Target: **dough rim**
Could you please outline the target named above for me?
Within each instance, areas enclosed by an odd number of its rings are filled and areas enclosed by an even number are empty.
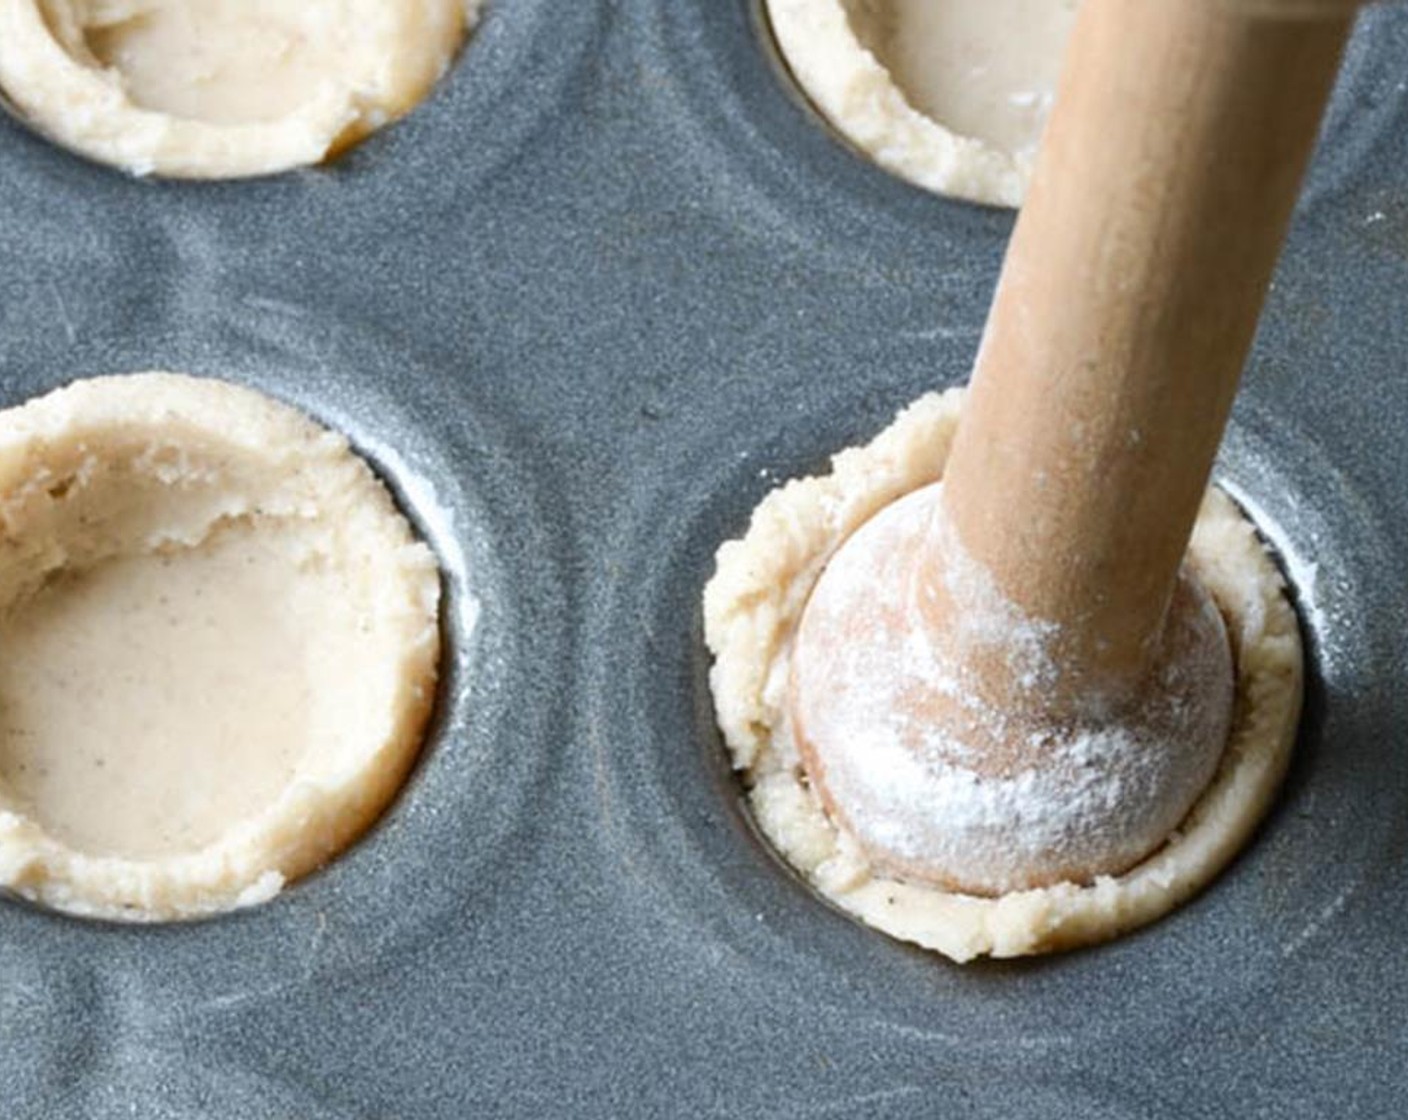
[[[93,445],[106,433],[166,435],[173,443],[195,435],[272,470],[290,470],[287,516],[338,517],[347,547],[373,550],[379,580],[374,612],[382,644],[395,655],[379,669],[395,683],[379,729],[338,765],[316,776],[298,775],[262,811],[242,819],[210,843],[191,852],[145,859],[88,853],[70,848],[14,803],[0,780],[0,887],[46,908],[82,917],[143,923],[204,917],[267,901],[289,883],[341,853],[371,826],[395,797],[421,749],[423,734],[436,700],[440,647],[440,568],[429,547],[417,539],[387,489],[343,438],[298,411],[251,389],[213,379],[161,372],[90,377],[0,413],[0,507],[22,486],[45,485],[48,448]],[[318,508],[317,503],[337,499],[340,509]]]
[[[1031,154],[1013,155],[976,138],[960,135],[914,107],[880,60],[861,43],[840,0],[764,0],[768,20],[783,59],[807,98],[842,136],[887,171],[922,189],[969,202],[1011,208],[1021,206],[1035,161]]]
[[[141,177],[149,175],[180,179],[250,178],[316,164],[330,155],[337,141],[356,126],[353,143],[388,122],[376,107],[358,105],[354,90],[337,83],[279,120],[241,124],[216,124],[141,108],[128,97],[124,85],[107,70],[87,66],[71,56],[46,25],[36,0],[0,0],[0,90],[29,125],[66,149]],[[465,18],[464,37],[475,28],[483,0],[462,0]],[[457,55],[458,47],[446,60],[441,77]],[[430,86],[417,99],[417,103],[430,94]]]
[[[856,845],[833,826],[801,779],[781,718],[791,636],[812,587],[834,550],[875,512],[902,495],[940,478],[963,405],[965,389],[920,397],[871,443],[836,455],[830,475],[794,480],[767,496],[755,511],[745,536],[723,544],[704,596],[706,642],[715,659],[709,675],[717,717],[735,767],[750,785],[749,801],[759,827],[781,856],[825,897],[867,925],[960,962],[983,956],[1006,958],[1063,950],[1107,940],[1157,920],[1210,883],[1240,851],[1274,800],[1292,754],[1302,701],[1303,656],[1298,622],[1280,574],[1250,522],[1221,490],[1209,489],[1190,543],[1190,557],[1222,610],[1233,642],[1237,684],[1232,736],[1212,782],[1168,844],[1123,875],[982,899],[872,875]]]

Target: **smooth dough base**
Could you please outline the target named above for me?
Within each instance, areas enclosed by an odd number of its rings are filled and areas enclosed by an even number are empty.
[[[743,773],[756,821],[776,849],[822,894],[867,925],[962,962],[981,956],[1014,957],[1066,949],[1106,940],[1160,918],[1211,881],[1239,851],[1269,807],[1288,765],[1301,707],[1303,662],[1298,624],[1279,573],[1249,522],[1220,490],[1209,490],[1190,543],[1189,558],[1226,618],[1238,680],[1230,741],[1212,782],[1166,845],[1124,875],[981,898],[887,878],[873,872],[855,843],[833,824],[808,786],[783,716],[792,637],[813,586],[836,548],[876,512],[906,493],[940,480],[961,411],[965,391],[956,389],[920,398],[870,444],[837,454],[828,476],[794,480],[763,499],[742,538],[722,545],[704,597],[706,641],[715,658],[710,677],[718,720],[736,768]]]
[[[817,109],[841,134],[891,173],[928,191],[984,204],[1017,207],[1024,197],[1035,159],[1036,139],[1018,148],[961,132],[933,116],[920,105],[926,91],[907,92],[877,53],[866,46],[853,23],[848,5],[874,21],[883,21],[885,4],[869,0],[765,0],[772,33],[792,74]],[[994,9],[990,0],[970,0],[973,38],[986,42],[1004,19],[1012,20],[1006,38],[998,37],[1004,58],[994,59],[982,84],[993,84],[996,73],[1007,73],[1031,59],[1032,84],[1014,96],[1033,99],[1031,114],[1040,127],[1055,86],[1054,75],[1073,16],[1074,0],[1044,0],[1053,8],[1047,16],[1020,13],[1014,0]],[[963,55],[963,47],[910,43],[900,52],[920,74]],[[921,29],[926,22],[939,24],[939,15],[917,0],[915,15]],[[981,91],[965,117],[982,117],[980,101],[992,97],[992,90]],[[973,58],[969,69],[981,67],[981,59]],[[962,82],[946,82],[947,86],[962,88]]]
[[[0,641],[10,656],[0,671],[0,886],[47,907],[85,916],[144,921],[197,917],[260,902],[345,849],[382,813],[415,760],[435,697],[439,646],[439,569],[382,484],[344,440],[283,403],[223,382],[164,373],[88,379],[0,414]]]

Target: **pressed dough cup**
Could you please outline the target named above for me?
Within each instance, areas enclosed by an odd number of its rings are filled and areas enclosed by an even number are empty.
[[[1170,841],[1218,766],[1234,716],[1225,630],[1185,555],[1216,449],[1350,22],[1342,13],[1314,21],[1276,21],[1208,0],[1172,7],[1121,0],[1087,0],[1079,19],[1030,198],[1017,223],[977,359],[970,405],[929,507],[907,500],[843,542],[813,590],[791,643],[785,716],[810,788],[879,872],[1004,901],[1030,889],[1115,882]]]
[[[224,178],[261,175],[320,162],[414,109],[444,73],[479,16],[479,0],[331,0],[294,4],[276,0],[207,0],[200,4],[171,0],[104,4],[89,0],[0,0],[0,88],[30,124],[70,149],[135,173],[184,178]]]
[[[840,0],[764,0],[770,27],[787,67],[811,102],[839,133],[886,170],[924,189],[989,205],[1019,206],[1030,177],[1035,151],[1048,112],[1075,6],[1073,0]]]
[[[247,388],[168,374],[142,374],[81,382],[0,415],[0,649],[0,883],[44,905],[80,914],[142,920],[198,916],[266,899],[352,842],[391,800],[415,757],[433,700],[439,647],[437,567],[377,480],[341,437]]]
[[[1157,920],[1207,885],[1236,856],[1268,810],[1290,760],[1302,703],[1303,655],[1298,624],[1280,574],[1249,520],[1215,487],[1206,494],[1189,547],[1189,560],[1225,618],[1237,675],[1232,725],[1213,778],[1165,845],[1122,874],[984,897],[892,875],[873,865],[852,834],[827,813],[804,769],[787,710],[787,686],[800,619],[819,577],[843,546],[885,510],[942,480],[968,392],[959,388],[919,398],[870,442],[838,453],[828,474],[794,480],[763,499],[742,538],[724,543],[704,595],[705,638],[715,660],[709,675],[717,719],[735,768],[744,777],[754,818],[774,849],[820,893],[867,926],[962,962],[983,956],[1005,958],[1052,952],[1102,942]]]

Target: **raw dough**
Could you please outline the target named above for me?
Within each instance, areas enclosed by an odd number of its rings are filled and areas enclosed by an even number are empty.
[[[1054,92],[1077,0],[766,0],[773,32],[792,72],[816,106],[840,132],[889,171],[928,190],[984,203],[1019,206]]]
[[[883,877],[871,871],[855,842],[831,822],[808,786],[783,717],[791,638],[816,578],[840,544],[882,507],[940,478],[962,407],[962,389],[922,397],[869,445],[837,455],[831,475],[791,482],[762,501],[743,539],[724,544],[705,594],[706,641],[716,660],[711,674],[717,717],[737,769],[743,773],[758,824],[780,853],[826,896],[870,926],[962,961],[983,955],[1009,957],[1062,949],[1104,940],[1159,918],[1210,881],[1238,851],[1265,812],[1287,767],[1300,709],[1303,660],[1297,623],[1277,571],[1249,523],[1222,492],[1210,489],[1195,529],[1188,556],[1223,613],[1234,648],[1238,691],[1229,745],[1212,782],[1168,844],[1124,875],[981,898]]]
[[[79,914],[136,920],[194,917],[264,900],[352,843],[392,799],[414,759],[434,699],[439,646],[437,566],[377,479],[341,437],[258,393],[221,382],[165,373],[90,379],[0,414],[0,745],[0,885],[49,907]]]
[[[0,88],[36,126],[69,148],[135,173],[197,178],[254,176],[317,162],[413,109],[443,74],[478,15],[481,0],[133,0],[0,0]]]

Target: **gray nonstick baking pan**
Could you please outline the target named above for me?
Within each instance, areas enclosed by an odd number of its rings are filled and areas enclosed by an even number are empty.
[[[779,479],[824,469],[829,453],[872,435],[917,394],[966,379],[1012,216],[924,195],[867,164],[831,136],[787,85],[745,0],[496,0],[458,66],[425,106],[328,169],[220,185],[138,182],[60,152],[7,118],[0,120],[0,397],[8,405],[82,374],[160,367],[231,377],[288,400],[348,433],[385,475],[439,553],[446,573],[449,670],[424,758],[391,813],[346,856],[263,907],[200,923],[139,928],[73,920],[0,899],[0,1117],[197,1118],[661,1117],[872,1118],[1401,1117],[1408,1108],[1408,365],[1408,8],[1371,8],[1358,27],[1233,417],[1218,475],[1259,520],[1296,587],[1313,665],[1308,711],[1285,795],[1251,847],[1212,888],[1163,922],[1106,947],[1033,961],[958,967],[862,928],[812,895],[755,836],[711,719],[699,601],[716,550]]]

